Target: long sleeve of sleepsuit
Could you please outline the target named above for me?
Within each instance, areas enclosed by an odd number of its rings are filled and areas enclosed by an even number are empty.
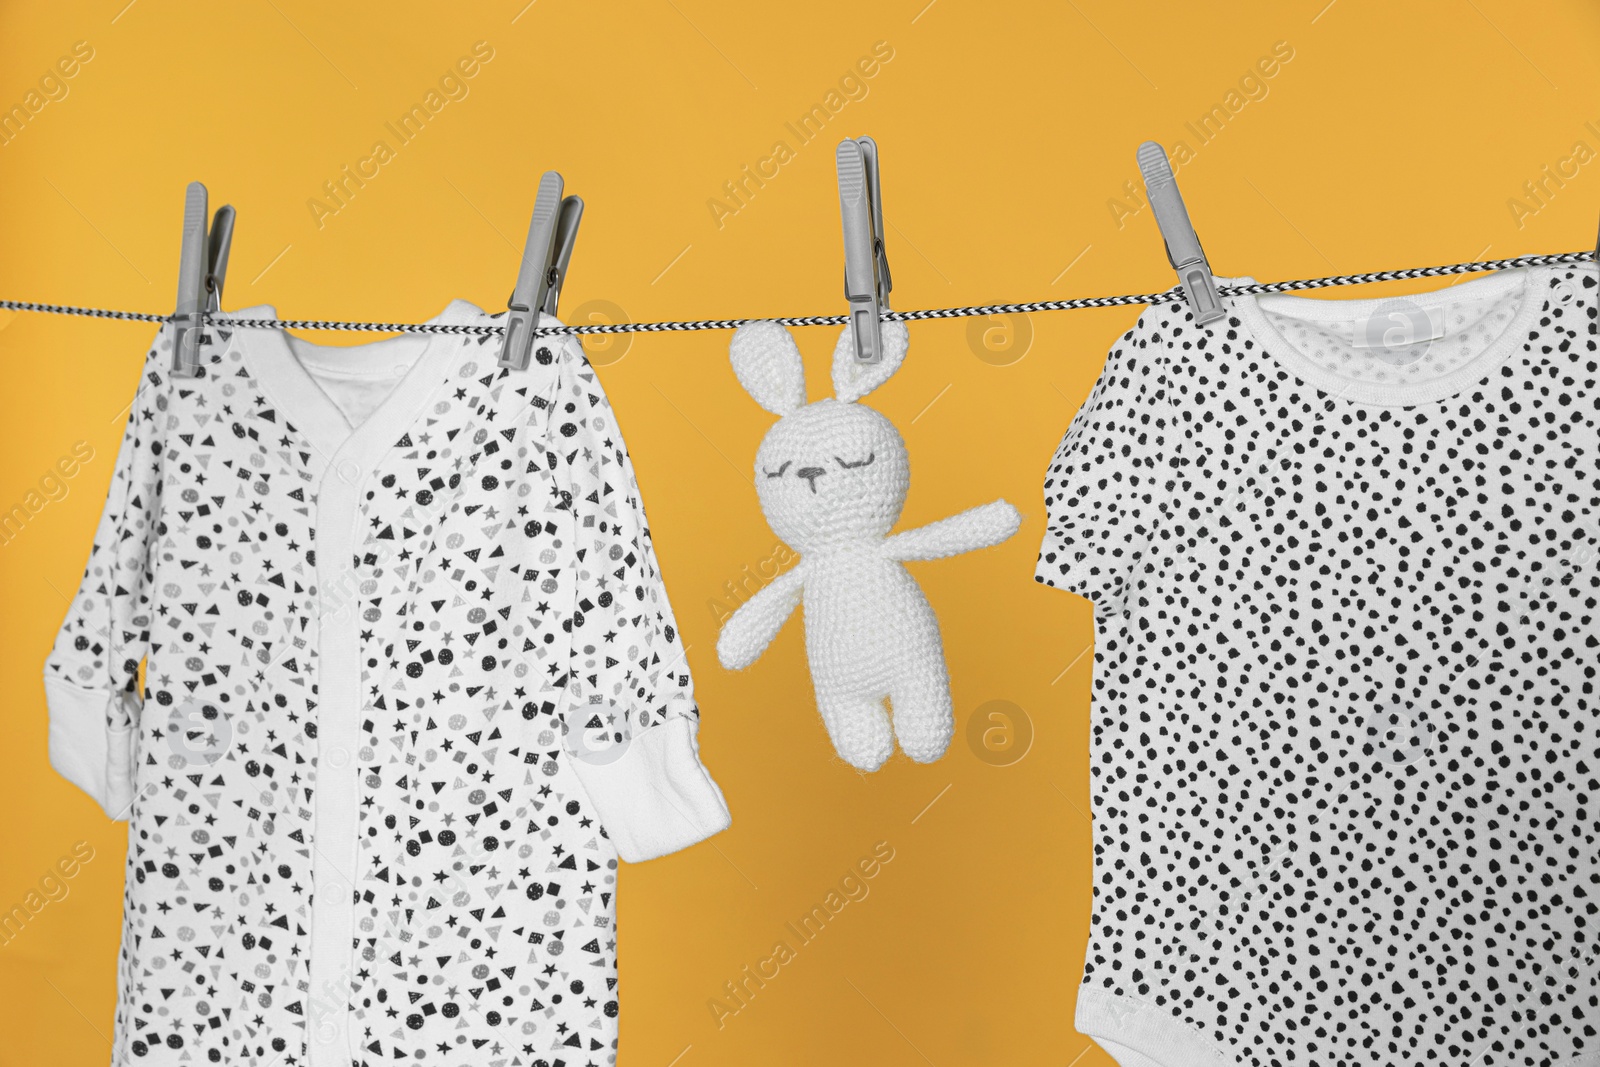
[[[617,430],[611,406],[589,366],[580,358],[566,357],[549,417],[547,445],[558,489],[566,495],[576,552],[575,602],[570,616],[571,658],[562,719],[567,728],[569,749],[578,752],[572,765],[624,860],[636,861],[675,851],[728,827],[730,818],[719,790],[698,760],[698,716],[685,652],[662,581],[632,464]]]
[[[53,768],[93,798],[112,819],[125,819],[132,796],[133,733],[139,717],[138,669],[151,638],[150,553],[157,524],[159,434],[158,425],[164,404],[156,397],[148,359],[118,449],[108,494],[81,582],[46,662],[44,683],[49,713],[49,756]]]

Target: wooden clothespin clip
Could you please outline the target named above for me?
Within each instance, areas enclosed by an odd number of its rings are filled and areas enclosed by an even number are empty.
[[[208,194],[203,183],[191,182],[186,192],[177,304],[173,319],[175,330],[172,372],[175,377],[194,378],[201,374],[200,346],[208,341],[203,331],[205,314],[219,310],[236,213],[231,206],[219,207],[207,231]]]
[[[509,300],[499,366],[524,371],[530,365],[540,313],[555,316],[561,290],[572,254],[583,209],[583,201],[575,195],[563,198],[564,182],[559,172],[549,171],[542,176],[515,289]]]
[[[845,256],[845,295],[848,301],[857,363],[878,363],[882,358],[881,313],[888,308],[888,297],[892,287],[884,241],[884,228],[877,146],[871,137],[842,140],[837,149],[836,159]]]
[[[1146,186],[1147,194],[1165,243],[1169,261],[1177,273],[1196,322],[1204,325],[1226,315],[1207,260],[1176,184],[1175,176],[1164,150],[1158,142],[1148,141],[1137,149],[1137,161]]]

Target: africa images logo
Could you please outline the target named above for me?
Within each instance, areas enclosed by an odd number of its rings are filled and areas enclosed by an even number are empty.
[[[165,741],[173,759],[172,766],[178,768],[213,765],[224,756],[231,744],[233,736],[233,722],[218,704],[191,698],[169,708],[164,727]]]
[[[1562,594],[1581,589],[1586,585],[1593,589],[1598,577],[1595,564],[1600,558],[1600,541],[1589,538],[1577,544],[1568,552],[1555,558],[1551,564],[1533,571],[1521,584],[1512,602],[1514,610],[1512,624],[1518,628],[1530,625],[1546,614],[1553,612],[1560,614],[1564,606]]]
[[[632,723],[626,713],[605,700],[595,699],[585,703],[570,703],[562,710],[561,721],[566,751],[574,758],[588,765],[601,766],[614,763],[625,755],[633,739]]]

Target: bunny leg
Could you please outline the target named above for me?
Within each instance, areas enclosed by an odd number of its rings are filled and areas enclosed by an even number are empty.
[[[903,751],[913,760],[922,763],[934,762],[945,754],[955,729],[948,674],[941,659],[931,664],[907,665],[890,694],[894,732]]]
[[[831,739],[838,753],[846,762],[863,771],[875,771],[893,754],[894,739],[881,697],[857,693],[829,693],[818,691],[817,696],[818,706]]]

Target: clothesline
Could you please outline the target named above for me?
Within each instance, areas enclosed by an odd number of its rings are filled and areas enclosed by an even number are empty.
[[[1415,268],[1264,283],[1218,286],[1220,296],[1259,295],[1331,287],[1544,266],[1572,265],[1597,260],[1596,250],[1536,255]],[[1032,302],[884,312],[881,319],[901,322],[1164,303],[1184,300],[1181,286],[1161,292]],[[227,324],[240,328],[326,330],[363,332],[503,335],[504,326],[352,322],[280,319],[229,319]],[[737,329],[751,319],[713,319],[653,322],[576,325],[537,328],[536,335],[580,335]],[[0,309],[158,323],[172,321],[172,315],[6,300],[0,300]],[[842,326],[848,322],[848,315],[782,317],[770,320],[785,326]]]

